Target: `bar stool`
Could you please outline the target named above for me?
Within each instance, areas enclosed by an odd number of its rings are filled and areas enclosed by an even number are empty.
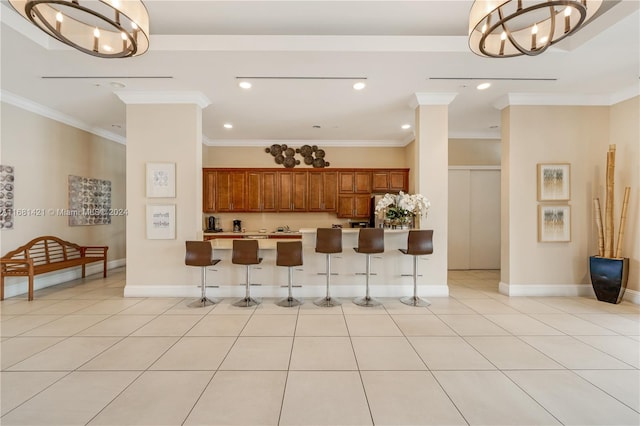
[[[219,301],[213,300],[206,297],[206,267],[215,265],[219,263],[221,259],[213,259],[213,251],[211,243],[208,241],[186,241],[185,265],[201,267],[202,271],[201,286],[201,295],[200,299],[189,304],[190,307],[203,307],[213,305]]]
[[[257,240],[245,239],[240,240],[233,240],[232,255],[232,264],[238,264],[245,265],[246,269],[246,296],[232,304],[235,306],[240,307],[250,307],[260,304],[259,300],[255,299],[250,296],[250,266],[261,263],[262,259],[258,257],[258,252],[259,246]]]
[[[342,253],[342,228],[317,228],[315,253],[326,253],[326,296],[318,299],[314,301],[314,304],[318,306],[329,307],[338,306],[342,303],[330,296],[331,259],[331,254]]]
[[[413,296],[405,297],[401,299],[402,303],[413,306],[429,306],[430,302],[417,296],[418,259],[418,256],[432,254],[433,252],[433,230],[410,230],[408,234],[408,244],[407,249],[398,249],[404,254],[413,256],[413,272],[414,292]]]
[[[371,255],[377,253],[384,253],[384,230],[380,228],[363,228],[365,229],[360,229],[358,239],[358,246],[353,249],[358,253],[362,253],[366,255],[366,296],[354,299],[353,303],[360,306],[372,307],[381,305],[381,302],[375,299],[370,297],[369,283],[371,263]]]
[[[285,307],[293,307],[301,305],[304,302],[292,297],[293,275],[293,267],[303,265],[302,250],[302,241],[294,241],[292,242],[277,242],[276,250],[277,252],[276,265],[288,267],[288,297],[281,300],[276,303],[278,306]]]

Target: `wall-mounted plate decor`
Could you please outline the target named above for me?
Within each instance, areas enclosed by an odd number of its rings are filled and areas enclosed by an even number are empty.
[[[0,165],[0,229],[13,229],[14,227],[13,205],[15,183],[14,166]]]
[[[111,181],[77,176],[69,175],[68,179],[69,215],[69,226],[99,225],[111,223],[111,201],[112,197],[111,186]]]

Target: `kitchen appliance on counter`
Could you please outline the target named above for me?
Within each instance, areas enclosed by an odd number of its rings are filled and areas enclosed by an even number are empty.
[[[373,194],[371,198],[369,226],[373,228],[380,228],[384,227],[384,215],[381,211],[378,215],[375,210],[378,203],[384,196],[384,194]]]
[[[355,222],[350,222],[350,227],[353,228],[366,228],[371,227],[368,225],[370,225],[368,221],[353,221]]]
[[[209,216],[207,220],[207,227],[206,232],[222,232],[222,230],[220,226],[220,219],[219,217]]]
[[[236,233],[242,232],[242,227],[241,220],[236,220],[233,220],[233,232]]]

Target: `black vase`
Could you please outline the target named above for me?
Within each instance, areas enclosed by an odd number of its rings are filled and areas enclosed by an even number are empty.
[[[598,300],[616,304],[621,302],[627,285],[629,265],[629,258],[607,258],[596,256],[590,256],[590,273],[592,285]]]

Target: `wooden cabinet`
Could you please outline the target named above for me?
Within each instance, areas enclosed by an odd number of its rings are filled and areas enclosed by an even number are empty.
[[[277,184],[275,172],[251,171],[246,171],[246,211],[251,212],[275,212],[277,207],[276,202],[276,194]]]
[[[211,213],[216,212],[215,196],[216,174],[216,170],[211,170],[203,169],[203,211],[207,213]]]
[[[372,173],[372,192],[376,193],[389,192],[396,193],[401,191],[408,192],[408,169],[404,169],[402,170],[374,170]]]
[[[370,202],[371,198],[370,194],[338,194],[338,202],[337,217],[346,218],[369,218],[370,210]]]
[[[246,211],[246,171],[230,171],[220,170],[216,172],[215,196],[216,212],[237,212]]]
[[[340,193],[362,193],[371,194],[371,171],[366,171],[342,171],[338,172],[338,188]]]
[[[337,172],[321,171],[308,172],[308,211],[317,212],[332,212],[336,211],[337,205],[337,182],[338,176]]]
[[[281,172],[277,173],[278,179],[278,192],[277,207],[278,211],[293,211],[302,212],[307,211],[307,174],[306,170],[301,172]]]

